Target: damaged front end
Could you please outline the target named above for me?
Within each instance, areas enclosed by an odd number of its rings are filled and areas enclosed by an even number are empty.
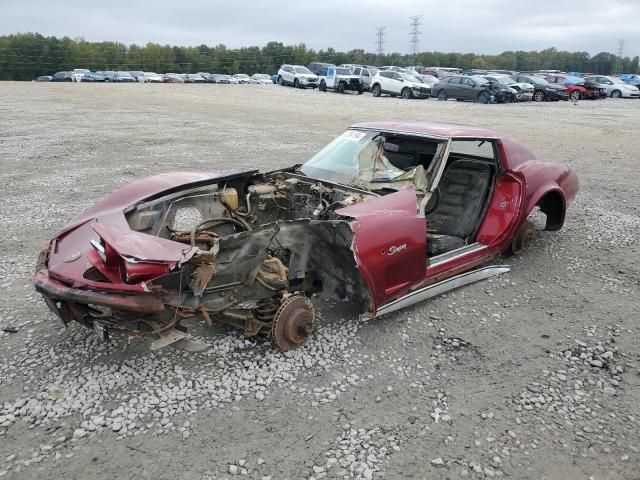
[[[58,235],[42,252],[33,280],[50,309],[66,324],[75,321],[101,332],[159,336],[152,348],[162,347],[187,336],[181,321],[194,317],[211,326],[215,323],[230,325],[242,330],[246,336],[267,335],[277,347],[286,351],[302,345],[313,329],[315,315],[309,297],[313,294],[357,303],[366,312],[374,309],[367,285],[360,274],[353,249],[354,237],[350,218],[341,216],[335,211],[377,196],[364,190],[316,181],[288,170],[264,175],[251,172],[154,192],[147,191],[127,206],[118,205],[86,212]],[[117,192],[111,197],[125,197],[125,193]]]

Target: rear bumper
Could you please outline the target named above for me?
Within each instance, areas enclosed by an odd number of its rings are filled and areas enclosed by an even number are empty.
[[[33,281],[36,291],[42,294],[48,306],[60,317],[60,313],[54,303],[59,301],[85,305],[93,305],[111,308],[115,310],[142,313],[149,313],[160,312],[164,310],[164,304],[161,297],[154,294],[143,294],[135,295],[112,293],[107,293],[70,287],[57,280],[50,277],[45,267],[35,273]]]

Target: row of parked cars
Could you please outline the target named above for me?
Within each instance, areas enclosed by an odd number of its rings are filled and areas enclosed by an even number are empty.
[[[182,74],[172,73],[158,74],[154,72],[134,71],[92,71],[85,69],[73,69],[75,70],[58,72],[51,76],[40,76],[35,81],[44,82],[77,82],[150,83],[209,83],[232,84],[273,84],[271,75],[257,73],[251,76],[244,74],[231,75],[213,74],[206,72],[199,72],[195,74]]]
[[[338,92],[355,91],[360,94],[369,90],[375,98],[382,95],[399,96],[407,99],[436,97],[440,100],[477,101],[484,103],[503,103],[525,101],[547,101],[613,98],[640,98],[638,75],[611,76],[583,74],[576,72],[565,73],[555,70],[543,70],[532,72],[516,72],[505,70],[475,70],[465,71],[455,68],[431,67],[432,68],[385,66],[381,67],[347,64],[337,66],[325,63],[312,63],[307,66],[295,65],[282,65],[275,77],[276,83],[302,88],[317,88],[321,91],[333,90]]]
[[[607,76],[572,72],[566,73],[555,70],[542,70],[531,72],[516,72],[505,70],[463,70],[456,68],[434,67],[409,67],[344,64],[338,66],[326,63],[310,63],[308,66],[283,64],[275,75],[257,73],[251,76],[244,74],[229,75],[200,72],[194,74],[158,73],[139,71],[91,71],[84,69],[58,72],[52,76],[38,77],[37,81],[67,82],[164,83],[273,84],[288,85],[298,88],[316,88],[321,91],[352,92],[363,93],[369,90],[375,98],[384,95],[423,99],[434,97],[440,100],[477,101],[483,103],[504,103],[526,101],[548,101],[611,98],[640,98],[640,75]]]

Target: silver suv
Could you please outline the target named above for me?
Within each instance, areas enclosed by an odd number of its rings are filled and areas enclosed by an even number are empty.
[[[296,65],[282,65],[278,72],[277,83],[281,85],[291,85],[297,88],[317,88],[319,84],[319,77],[311,72],[307,67]]]

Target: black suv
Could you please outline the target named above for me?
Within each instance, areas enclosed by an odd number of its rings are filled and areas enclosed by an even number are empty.
[[[324,76],[326,75],[326,71],[328,67],[335,67],[335,64],[314,62],[315,63],[310,63],[306,66],[311,72],[318,76]]]
[[[72,82],[73,80],[71,74],[71,72],[67,71],[63,71],[55,73],[51,80],[53,82]]]

